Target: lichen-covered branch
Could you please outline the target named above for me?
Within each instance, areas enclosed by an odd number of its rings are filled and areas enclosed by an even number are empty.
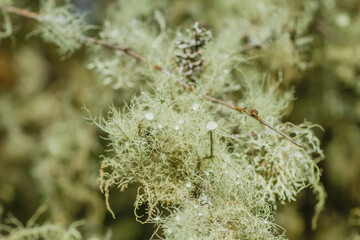
[[[116,51],[120,51],[142,62],[147,63],[151,65],[156,69],[170,76],[171,72],[156,64],[151,63],[146,59],[136,52],[126,47],[122,47],[118,45],[114,44],[98,39],[82,35],[74,34],[63,29],[62,32],[70,38],[74,38],[80,41],[80,42],[89,43],[102,46]],[[246,114],[251,117],[255,119],[262,124],[276,132],[286,139],[300,147],[303,146],[285,133],[276,128],[259,116],[258,112],[255,108],[250,110],[236,106],[219,99],[203,94],[205,95],[201,95],[206,99],[218,104],[228,107],[235,110]],[[33,12],[18,8],[10,6],[0,6],[0,9],[14,14],[32,19],[44,24],[48,21],[46,17]],[[191,92],[195,92],[195,89],[190,85],[178,78],[176,78],[176,81]],[[250,46],[244,50],[249,49],[253,47],[253,45]]]

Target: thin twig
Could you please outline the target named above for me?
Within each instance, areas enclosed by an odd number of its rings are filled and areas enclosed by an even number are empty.
[[[80,40],[81,41],[93,44],[102,46],[109,49],[120,51],[142,62],[150,64],[151,66],[167,75],[171,76],[171,72],[162,67],[156,64],[151,63],[145,58],[136,52],[128,48],[122,47],[118,45],[111,43],[98,39],[86,36],[80,35],[76,35],[76,36],[68,34],[69,36]],[[298,146],[301,147],[303,146],[297,142],[292,138],[286,134],[265,121],[258,115],[258,111],[255,109],[247,110],[249,109],[239,107],[208,95],[204,94],[202,97],[210,101],[227,107],[235,110],[239,112],[244,113],[260,122],[262,124],[276,132],[289,141]],[[32,19],[42,23],[46,22],[46,20],[38,14],[30,11],[10,6],[0,6],[0,8],[7,12]],[[195,92],[194,88],[185,82],[177,78],[176,81],[191,92]],[[253,44],[245,47],[240,51],[242,52],[252,48],[257,47]]]
[[[249,109],[239,107],[235,105],[228,103],[224,101],[207,95],[203,95],[203,98],[207,99],[213,102],[223,105],[227,107],[246,114],[260,122],[262,124],[266,126],[279,134],[291,142],[300,147],[302,147],[302,145],[297,142],[289,136],[283,132],[279,130],[270,124],[265,121],[258,115],[258,111],[255,109],[247,110]]]
[[[272,38],[273,37],[268,37],[264,40],[259,42],[255,41],[252,41],[242,46],[238,51],[238,53],[243,53],[250,50],[255,48],[259,48],[263,46],[265,44],[269,42]]]
[[[239,53],[243,53],[251,49],[256,48],[262,46],[257,43],[254,43],[250,42],[250,43],[243,45],[238,51]]]

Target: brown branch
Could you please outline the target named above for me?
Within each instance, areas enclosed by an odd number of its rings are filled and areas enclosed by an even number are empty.
[[[203,95],[203,98],[207,99],[211,101],[225,106],[232,109],[236,110],[236,111],[244,113],[260,122],[262,124],[266,126],[279,134],[283,137],[291,142],[296,145],[300,147],[302,147],[302,145],[300,144],[288,135],[281,131],[276,128],[262,119],[258,114],[258,111],[255,109],[247,110],[249,109],[239,107],[235,105],[228,103],[224,101],[207,95]]]
[[[156,64],[151,63],[145,58],[136,52],[128,48],[122,47],[118,45],[111,43],[98,39],[86,36],[80,35],[76,35],[76,36],[68,34],[69,36],[80,40],[81,41],[93,44],[102,46],[109,49],[120,51],[142,62],[150,64],[151,66],[167,75],[171,75],[171,72]],[[303,146],[286,134],[265,121],[258,115],[258,111],[255,109],[247,110],[249,109],[239,107],[208,95],[204,94],[202,97],[210,101],[227,107],[235,110],[239,112],[244,113],[260,122],[262,124],[276,132],[289,141],[298,146],[301,147]],[[10,6],[0,6],[0,10],[1,9],[7,12],[32,19],[42,23],[47,21],[39,14],[22,9]],[[185,82],[177,78],[176,81],[191,92],[195,92],[194,88]],[[255,47],[255,45],[248,44],[250,45],[244,47],[241,52],[248,50]]]
[[[40,22],[42,22],[43,21],[40,16],[39,14],[22,9],[10,6],[0,6],[0,9],[4,10],[4,11],[25,17],[32,19],[34,19]]]

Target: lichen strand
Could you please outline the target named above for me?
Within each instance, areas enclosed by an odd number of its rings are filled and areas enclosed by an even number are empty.
[[[320,148],[320,142],[311,129],[318,126],[305,122],[299,125],[288,123],[282,124],[278,127],[287,131],[296,139],[302,143],[303,148],[296,147],[292,144],[278,137],[269,132],[263,132],[255,135],[251,134],[239,136],[234,143],[236,151],[240,161],[247,161],[251,170],[254,174],[254,179],[260,188],[264,190],[264,198],[275,205],[277,200],[284,204],[287,201],[295,201],[298,193],[305,188],[309,187],[313,188],[319,203],[315,208],[314,219],[312,225],[314,229],[316,226],[316,220],[320,211],[322,210],[326,196],[323,187],[319,181],[321,173],[317,165],[318,162],[324,158],[323,152]]]
[[[39,25],[38,29],[33,32],[33,34],[38,34],[46,41],[55,44],[58,48],[59,52],[65,57],[70,55],[82,46],[83,42],[79,37],[85,34],[85,32],[91,28],[86,22],[84,14],[75,11],[73,6],[68,4],[60,6],[58,6],[56,0],[42,0],[39,14],[38,21],[43,23]]]
[[[37,222],[39,217],[45,213],[47,209],[46,205],[41,205],[36,211],[26,223],[27,224],[22,224],[18,219],[13,216],[7,217],[4,222],[7,224],[0,223],[0,227],[2,231],[0,238],[2,240],[13,240],[36,239],[41,239],[64,240],[70,240],[91,239],[84,237],[81,233],[78,228],[82,227],[85,223],[85,221],[79,221],[71,223],[67,228],[63,227],[63,226],[47,222],[40,225]],[[110,239],[110,235],[107,234],[103,239],[106,240]],[[93,240],[101,239],[95,236],[91,238]]]

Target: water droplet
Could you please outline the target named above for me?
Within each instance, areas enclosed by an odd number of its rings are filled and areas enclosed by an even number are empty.
[[[196,111],[199,109],[200,105],[199,103],[195,103],[192,107],[193,110]]]
[[[154,116],[153,113],[149,112],[145,113],[145,118],[148,120],[153,120]]]
[[[211,130],[211,131],[217,128],[217,126],[218,126],[216,122],[212,121],[211,121],[207,123],[207,129]]]

